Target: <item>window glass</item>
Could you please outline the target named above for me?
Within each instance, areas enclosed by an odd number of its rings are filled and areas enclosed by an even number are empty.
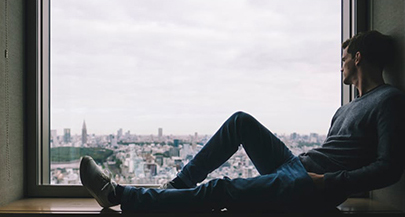
[[[340,1],[264,0],[201,0],[197,1],[181,0],[51,0],[51,36],[50,79],[51,92],[50,163],[52,184],[80,184],[78,168],[81,155],[91,155],[103,169],[108,169],[116,181],[122,184],[159,184],[170,180],[202,147],[229,116],[236,111],[244,111],[250,113],[280,138],[297,154],[321,144],[325,138],[333,114],[340,104]],[[231,159],[207,178],[226,177],[255,177],[258,173],[241,148]]]

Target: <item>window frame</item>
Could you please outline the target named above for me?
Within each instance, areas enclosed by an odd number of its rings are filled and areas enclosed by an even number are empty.
[[[341,0],[341,42],[343,42],[347,39],[353,36],[359,32],[365,31],[371,29],[370,26],[371,12],[370,8],[373,3],[366,0]],[[341,82],[341,105],[347,104],[355,98],[358,94],[357,90],[354,85],[345,85]],[[341,77],[341,81],[343,82],[343,77]],[[340,52],[343,53],[343,51]]]
[[[49,62],[50,46],[49,42],[50,36],[50,0],[37,0],[33,1],[26,1],[26,111],[26,124],[25,128],[26,134],[26,157],[27,161],[26,174],[27,196],[32,197],[91,197],[91,195],[85,190],[83,186],[49,185],[50,175],[50,155],[49,151],[50,117],[50,79],[49,75],[50,61]],[[359,31],[368,30],[367,18],[368,5],[366,0],[341,0],[341,41],[345,40]],[[341,81],[341,104],[343,105],[351,101],[356,96],[356,88],[352,85],[344,85]],[[145,185],[144,187],[153,187],[156,185]]]

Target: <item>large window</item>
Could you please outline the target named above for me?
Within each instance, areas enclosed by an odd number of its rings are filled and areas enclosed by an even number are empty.
[[[181,167],[188,162],[210,137],[233,112],[241,110],[253,115],[281,139],[297,154],[321,144],[325,138],[333,113],[341,104],[340,59],[341,25],[340,21],[341,11],[340,1],[264,0],[250,1],[246,0],[194,1],[182,0],[168,1],[164,0],[148,1],[122,0],[50,0],[50,84],[49,183],[54,184],[80,184],[78,169],[80,156],[91,155],[104,168],[110,170],[118,183],[125,184],[159,184],[173,178]],[[251,177],[259,174],[241,149],[236,155],[208,177]]]

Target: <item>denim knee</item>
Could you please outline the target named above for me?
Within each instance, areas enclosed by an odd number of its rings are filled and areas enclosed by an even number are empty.
[[[234,113],[229,119],[231,121],[235,124],[240,123],[244,123],[252,121],[256,121],[256,119],[254,117],[247,113],[242,111],[238,111]]]
[[[231,117],[234,119],[239,119],[249,117],[251,118],[252,116],[245,112],[241,111],[238,111],[234,113]]]

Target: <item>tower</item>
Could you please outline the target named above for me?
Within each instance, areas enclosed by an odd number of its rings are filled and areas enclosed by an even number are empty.
[[[71,142],[71,137],[70,128],[65,128],[64,131],[64,135],[63,140],[65,144],[66,142],[66,144]]]
[[[50,141],[51,147],[53,147],[58,145],[58,141],[57,130],[51,130]]]
[[[82,146],[86,144],[87,144],[87,130],[85,120],[83,121],[82,132]]]
[[[118,141],[122,140],[123,134],[123,130],[121,127],[117,132],[117,139]]]
[[[162,140],[163,134],[163,129],[162,128],[158,128],[158,139],[161,140]]]

